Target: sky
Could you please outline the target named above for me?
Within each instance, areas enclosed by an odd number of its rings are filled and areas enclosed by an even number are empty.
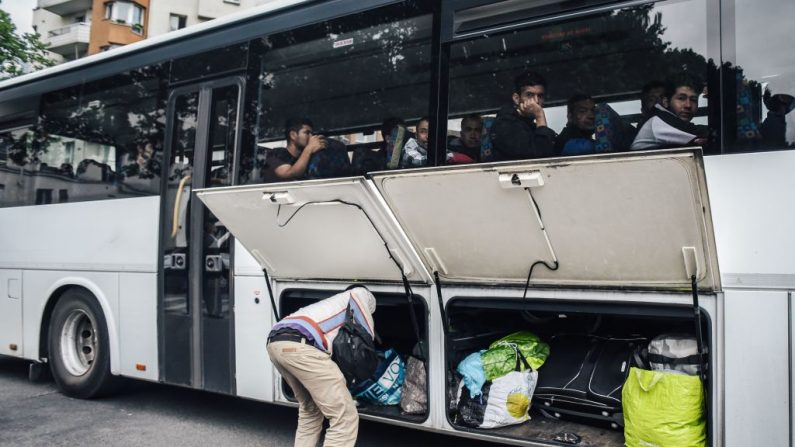
[[[0,4],[0,9],[8,12],[17,28],[18,33],[32,32],[32,11],[36,6],[38,0],[3,0]]]

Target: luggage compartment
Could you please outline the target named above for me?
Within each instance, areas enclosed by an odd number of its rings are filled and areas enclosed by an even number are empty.
[[[562,415],[556,419],[554,412],[545,412],[544,407],[534,395],[529,421],[516,425],[492,429],[471,428],[463,425],[457,417],[455,398],[457,383],[460,377],[454,371],[459,362],[472,352],[488,348],[489,344],[508,334],[521,330],[532,332],[548,343],[552,337],[568,334],[589,334],[600,337],[621,338],[643,337],[649,339],[664,333],[677,333],[696,334],[692,306],[660,304],[636,304],[572,301],[498,299],[454,298],[447,304],[450,332],[446,342],[447,410],[448,420],[456,430],[493,435],[525,441],[555,442],[555,437],[563,433],[573,433],[581,438],[580,446],[618,447],[624,445],[623,428],[593,419]],[[706,387],[708,445],[712,445],[711,408],[712,383],[708,380]],[[705,344],[711,353],[712,342],[709,337],[711,325],[706,313],[702,311],[702,329]],[[544,372],[544,365],[538,369],[540,382]],[[556,354],[550,351],[550,358]]]
[[[381,345],[377,345],[378,349],[394,348],[405,363],[417,342],[412,326],[407,297],[403,294],[373,292],[377,302],[376,310],[373,316],[377,333],[381,339]],[[287,315],[303,307],[331,296],[342,291],[290,289],[284,292],[280,298],[280,307],[282,315]],[[383,406],[367,404],[359,404],[358,413],[416,423],[424,422],[428,418],[428,413],[407,415],[402,413],[399,406]],[[425,299],[415,294],[413,298],[413,310],[415,314],[422,340],[427,346],[428,311]],[[291,401],[295,401],[292,391],[283,379],[282,389],[286,397]]]

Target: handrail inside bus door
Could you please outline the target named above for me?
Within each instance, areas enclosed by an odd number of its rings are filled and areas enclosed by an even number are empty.
[[[180,225],[180,207],[183,191],[187,182],[191,179],[191,175],[185,175],[180,181],[175,199],[172,218],[172,228],[171,237],[176,238]]]

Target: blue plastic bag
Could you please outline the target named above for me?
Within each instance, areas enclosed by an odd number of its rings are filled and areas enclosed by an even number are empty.
[[[482,350],[471,354],[461,361],[457,367],[457,371],[463,378],[464,384],[470,393],[470,397],[473,399],[481,394],[481,391],[486,381],[481,355],[481,354],[486,351]]]

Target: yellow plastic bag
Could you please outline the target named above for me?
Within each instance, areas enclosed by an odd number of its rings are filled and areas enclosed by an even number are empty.
[[[632,367],[623,388],[622,393],[622,402],[625,426],[625,445],[629,447],[703,447],[707,445],[705,416],[704,411],[704,391],[700,378],[696,376],[658,371],[650,371]]]

